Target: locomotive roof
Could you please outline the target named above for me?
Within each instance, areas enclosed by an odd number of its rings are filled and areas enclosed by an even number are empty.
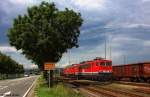
[[[101,59],[93,59],[95,60],[91,60],[80,62],[81,63],[89,62],[100,61],[111,61],[113,60]]]
[[[71,64],[73,65],[69,65],[64,68],[70,68],[71,67],[81,65],[79,64]]]
[[[80,65],[84,65],[84,63],[92,62],[101,61],[106,61],[111,62],[113,60],[109,60],[102,58],[96,57],[98,58],[96,58],[92,60],[85,61],[81,62],[78,64],[74,64],[66,66],[65,68],[68,68]]]

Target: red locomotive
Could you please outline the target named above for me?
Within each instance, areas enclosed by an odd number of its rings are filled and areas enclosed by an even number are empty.
[[[139,63],[129,64],[123,65],[113,66],[113,75],[116,80],[122,80],[124,79],[132,81],[138,81],[136,82],[141,81],[150,82],[150,62],[142,62],[144,63]]]
[[[83,62],[79,64],[74,64],[65,68],[64,71],[64,75],[67,77],[78,79],[85,79],[100,80],[106,80],[111,79],[112,73],[112,62],[111,60],[107,60],[100,58],[96,58],[96,59],[88,61]]]

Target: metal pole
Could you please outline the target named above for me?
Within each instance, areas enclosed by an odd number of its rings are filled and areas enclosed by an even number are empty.
[[[110,37],[110,61],[112,58],[112,37]]]
[[[110,44],[110,61],[111,59],[111,42]]]
[[[48,70],[48,86],[50,89],[50,70]]]
[[[61,75],[61,67],[59,67],[59,78]]]
[[[107,47],[106,42],[106,31],[105,34],[105,60],[107,56],[106,53],[107,55],[106,49],[106,45]]]
[[[106,42],[106,31],[105,34],[105,61],[107,56],[106,53],[107,55],[106,49],[106,45],[107,47]],[[105,67],[106,65],[106,60],[105,62]]]
[[[53,70],[50,70],[50,86],[52,89],[53,85]]]

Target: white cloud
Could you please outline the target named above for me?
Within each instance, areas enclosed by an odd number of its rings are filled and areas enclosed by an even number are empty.
[[[119,43],[128,42],[128,43],[132,42],[136,43],[134,42],[139,41],[141,40],[136,38],[131,37],[123,36],[125,37],[121,36],[123,37],[116,37],[112,39],[113,44],[114,43]]]
[[[134,22],[136,23],[130,22],[123,22],[113,21],[109,23],[104,27],[109,28],[132,28],[145,27],[150,27],[150,24],[148,23],[142,23]]]
[[[73,0],[75,5],[81,9],[84,9],[88,11],[89,10],[100,10],[104,8],[105,0]]]
[[[17,52],[17,51],[14,47],[6,46],[0,46],[0,51],[3,52]]]
[[[150,47],[150,40],[146,41],[144,41],[143,45],[147,47],[147,46]]]
[[[20,5],[27,5],[34,4],[40,1],[36,0],[9,0],[10,3]]]
[[[0,46],[0,51],[3,52],[17,52],[21,53],[22,51],[23,50],[18,50],[14,47],[8,46]]]
[[[150,27],[150,24],[137,23],[133,24],[129,24],[125,27],[130,28],[143,27]]]
[[[142,0],[142,2],[150,2],[150,0]]]
[[[72,9],[80,10],[81,11],[82,10],[89,11],[102,10],[104,7],[106,0],[61,0],[61,3],[60,0],[50,0],[50,1],[54,2],[60,6],[57,6],[61,8],[68,7]],[[48,1],[48,0],[44,0],[47,1]]]

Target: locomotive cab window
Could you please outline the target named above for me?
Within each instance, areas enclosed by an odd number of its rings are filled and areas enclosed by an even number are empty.
[[[112,62],[107,62],[106,66],[111,66],[112,64]]]
[[[112,64],[112,62],[97,62],[97,66],[111,66]]]
[[[91,65],[90,64],[87,64],[83,65],[79,68],[82,69],[87,69],[91,67]]]

